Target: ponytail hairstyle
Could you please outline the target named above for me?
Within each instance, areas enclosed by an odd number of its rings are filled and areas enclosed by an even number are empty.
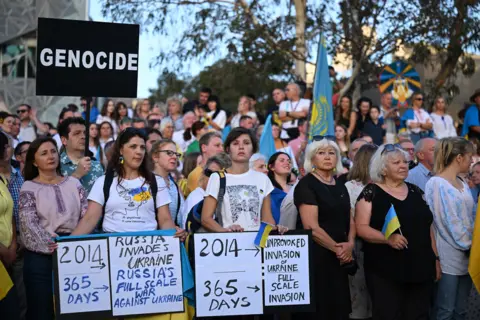
[[[204,128],[206,126],[205,122],[201,121],[197,121],[192,124],[192,127],[185,130],[183,135],[184,141],[188,141],[192,138],[192,134],[195,138],[197,133],[197,132]]]
[[[468,153],[475,153],[475,147],[473,143],[469,141],[462,137],[450,137],[439,140],[435,146],[434,157],[434,171],[437,175],[442,172],[454,161],[457,156],[462,155],[462,156]]]

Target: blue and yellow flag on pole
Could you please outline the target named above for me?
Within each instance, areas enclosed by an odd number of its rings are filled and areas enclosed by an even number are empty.
[[[394,208],[392,204],[385,218],[385,222],[382,229],[382,232],[387,240],[396,230],[400,228],[400,223],[398,217]]]
[[[329,135],[334,136],[334,123],[332,103],[332,86],[331,84],[327,58],[327,50],[325,38],[322,33],[320,40],[315,73],[313,91],[313,101],[309,125],[309,140],[311,140],[313,136],[318,135],[326,136]]]
[[[272,226],[262,221],[258,232],[254,242],[255,245],[264,248],[266,245],[267,239],[272,229]]]

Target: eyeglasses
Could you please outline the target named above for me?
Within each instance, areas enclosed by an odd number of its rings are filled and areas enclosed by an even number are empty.
[[[330,141],[334,141],[334,142],[336,141],[336,137],[331,135],[316,135],[312,137],[312,140],[315,141],[320,141],[324,139],[326,139]]]
[[[28,110],[26,109],[19,109],[18,111],[17,109],[17,114],[20,114],[28,112]]]
[[[205,169],[204,170],[204,174],[206,177],[210,177],[213,173],[215,173],[219,171],[215,171],[207,168]]]
[[[423,101],[423,98],[416,98],[415,100],[419,101]]]
[[[157,152],[162,152],[167,154],[168,157],[172,157],[174,156],[178,158],[182,155],[181,154],[170,150],[160,150]]]

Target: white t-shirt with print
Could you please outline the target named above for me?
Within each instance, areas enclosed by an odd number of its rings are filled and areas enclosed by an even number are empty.
[[[292,112],[306,111],[308,112],[310,108],[310,100],[308,99],[299,99],[301,100],[295,102],[289,101],[282,101],[279,107],[279,111]],[[286,129],[293,128],[297,128],[298,126],[298,119],[283,122],[282,128]]]
[[[214,123],[215,122],[222,130],[225,127],[227,118],[226,112],[224,110],[220,110],[216,117],[212,119]],[[207,113],[208,118],[209,116],[211,119],[216,111],[211,111]]]
[[[110,188],[110,192],[105,211],[103,223],[103,231],[108,232],[125,232],[146,231],[157,230],[156,210],[154,210],[154,204],[149,185],[144,183],[145,179],[141,177],[131,180],[123,180],[119,186],[117,177],[115,177]],[[96,180],[87,199],[97,203],[103,206],[105,201],[103,190],[105,175]],[[171,202],[168,189],[159,185],[156,200],[157,209]]]
[[[235,224],[241,226],[247,231],[258,231],[261,221],[261,209],[264,198],[273,191],[273,186],[269,178],[265,174],[252,170],[242,174],[226,174],[226,189],[221,209],[223,226],[228,227]],[[210,177],[206,192],[206,196],[211,196],[217,199],[220,186],[220,178],[218,174],[214,174]]]

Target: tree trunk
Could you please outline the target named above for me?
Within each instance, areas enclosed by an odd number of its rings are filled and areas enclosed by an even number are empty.
[[[457,10],[457,15],[453,26],[452,31],[447,49],[448,52],[446,60],[442,64],[441,68],[435,79],[435,88],[433,89],[438,93],[450,76],[452,76],[456,66],[460,57],[463,53],[462,43],[462,39],[464,27],[468,12],[468,0],[455,0],[455,6]]]
[[[296,53],[295,62],[295,73],[298,78],[306,82],[306,53],[307,51],[305,37],[306,13],[306,0],[293,0],[294,4],[296,13],[296,32],[295,49]]]

